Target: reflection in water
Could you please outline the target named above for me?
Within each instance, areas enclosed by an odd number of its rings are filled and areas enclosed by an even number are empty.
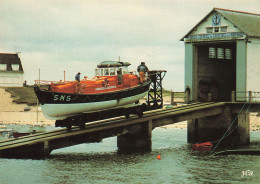
[[[260,179],[260,156],[240,155],[218,156],[210,156],[191,151],[190,146],[186,141],[186,129],[168,129],[158,128],[153,131],[153,151],[150,153],[117,154],[116,138],[105,139],[102,143],[88,144],[84,144],[53,151],[50,157],[42,160],[20,159],[0,159],[0,183],[69,183],[159,183],[259,183]],[[251,137],[253,147],[259,147],[260,143],[260,132],[252,132]],[[250,170],[254,172],[253,176],[242,176],[243,170]],[[159,153],[161,156],[161,160],[156,159]]]

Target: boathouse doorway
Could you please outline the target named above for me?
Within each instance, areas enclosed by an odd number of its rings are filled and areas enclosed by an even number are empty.
[[[198,71],[194,73],[196,79],[195,85],[198,101],[208,101],[210,97],[214,101],[230,101],[231,97],[231,91],[236,91],[236,42],[228,42],[218,43],[214,43],[200,44],[193,45],[195,46],[194,52],[194,68]]]

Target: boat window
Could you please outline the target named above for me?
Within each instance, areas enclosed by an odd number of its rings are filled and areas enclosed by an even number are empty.
[[[110,75],[115,75],[115,68],[110,68]]]
[[[109,70],[110,69],[106,68],[104,70],[104,76],[110,75],[109,74]]]
[[[103,69],[102,68],[100,69],[96,69],[96,76],[103,76]]]
[[[100,76],[100,69],[96,69],[95,72],[96,76]]]
[[[117,75],[122,74],[122,68],[118,68],[117,71]]]
[[[124,74],[128,74],[128,69],[125,65],[125,67],[122,67],[122,73]]]

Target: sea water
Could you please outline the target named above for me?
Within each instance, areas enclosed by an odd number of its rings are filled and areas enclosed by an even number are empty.
[[[80,184],[91,183],[95,184],[134,183],[148,184],[167,183],[188,183],[192,184],[199,183],[227,183],[229,184],[244,183],[248,184],[253,183],[260,183],[260,155],[242,155],[211,156],[197,152],[191,151],[191,145],[187,143],[187,129],[156,128],[152,133],[152,152],[148,153],[117,154],[116,137],[104,139],[101,143],[83,144],[52,151],[50,157],[43,159],[10,159],[0,158],[0,183],[3,184],[36,184],[48,184],[63,183]],[[260,132],[251,132],[251,147],[260,148]],[[156,159],[160,153],[161,159]]]

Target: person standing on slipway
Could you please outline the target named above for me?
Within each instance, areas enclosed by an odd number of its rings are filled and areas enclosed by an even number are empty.
[[[150,72],[149,71],[146,65],[145,66],[145,62],[141,62],[141,65],[138,66],[137,70],[139,73],[140,79],[140,83],[143,83],[145,80],[145,76],[146,72]]]

